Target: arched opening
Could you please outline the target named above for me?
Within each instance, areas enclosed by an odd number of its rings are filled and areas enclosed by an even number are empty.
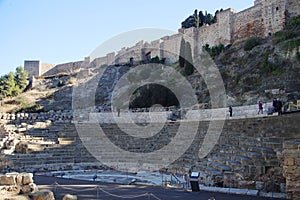
[[[143,85],[143,86],[134,91],[130,99],[129,107],[130,109],[139,108],[149,108],[153,106],[158,104],[164,107],[176,106],[177,108],[179,105],[179,101],[175,95],[171,90],[164,86],[157,84],[146,84],[148,85]]]

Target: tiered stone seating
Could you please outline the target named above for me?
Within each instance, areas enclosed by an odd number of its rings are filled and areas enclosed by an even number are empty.
[[[82,166],[102,166],[85,148],[81,143],[74,126],[75,125],[62,123],[60,124],[54,124],[51,126],[44,129],[34,129],[24,132],[24,136],[21,137],[21,141],[26,142],[28,150],[28,154],[20,153],[15,153],[6,156],[14,162],[15,169],[19,171],[36,170],[49,170],[72,169],[76,164],[80,166],[82,163]]]

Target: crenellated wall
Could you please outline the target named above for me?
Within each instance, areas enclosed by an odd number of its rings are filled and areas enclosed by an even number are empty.
[[[115,52],[109,53],[105,56],[96,59],[90,64],[86,61],[73,62],[57,65],[52,68],[48,65],[40,65],[39,61],[25,61],[25,69],[29,72],[30,76],[51,75],[64,72],[71,72],[81,67],[92,67],[116,64],[125,64],[133,61],[138,62],[142,60],[146,61],[156,56],[162,58],[166,58],[166,64],[177,62],[179,53],[181,40],[182,36],[191,43],[192,53],[194,58],[198,56],[198,52],[207,44],[211,46],[222,44],[226,46],[235,42],[243,40],[253,36],[261,37],[263,38],[273,34],[278,31],[283,29],[287,19],[300,14],[300,0],[255,0],[254,6],[240,12],[230,8],[217,14],[217,22],[211,25],[202,26],[197,29],[193,27],[186,29],[179,29],[179,33],[170,36],[166,36],[151,42],[140,41],[131,47],[124,47],[116,53]]]

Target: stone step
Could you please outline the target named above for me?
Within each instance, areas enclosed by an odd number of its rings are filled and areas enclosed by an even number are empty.
[[[212,167],[215,169],[216,169],[222,173],[225,171],[232,171],[232,168],[229,166],[228,165],[217,162],[212,161],[210,162],[209,162],[207,166]]]
[[[253,164],[253,163],[252,159],[246,156],[232,154],[230,155],[229,155],[231,160],[233,160],[241,163],[242,166],[246,166],[247,165]]]
[[[283,142],[262,142],[262,144],[263,146],[273,148],[271,149],[283,148]]]
[[[237,161],[232,160],[227,158],[221,157],[217,157],[217,155],[215,155],[215,156],[208,159],[210,161],[218,162],[220,163],[228,166],[231,167],[232,171],[239,170],[242,168],[241,163]]]
[[[202,174],[203,172],[210,175],[211,176],[222,176],[222,173],[218,170],[212,167],[205,165],[197,164],[196,166],[195,164],[194,170],[196,171],[200,171]]]

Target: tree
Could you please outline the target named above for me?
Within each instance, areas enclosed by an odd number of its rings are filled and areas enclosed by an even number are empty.
[[[5,91],[4,88],[5,90],[4,83],[4,77],[0,77],[0,99],[7,97],[5,95]]]
[[[200,26],[203,26],[205,21],[205,17],[202,11],[199,12]]]
[[[194,15],[195,27],[196,28],[198,29],[200,24],[200,19],[198,14],[198,10],[197,9],[194,11]]]
[[[207,24],[211,25],[212,24],[214,23],[214,16],[213,15],[209,13],[209,14],[206,15],[206,20]]]
[[[20,66],[16,68],[15,77],[16,83],[21,91],[23,91],[26,87],[28,83],[27,81],[28,75],[28,74],[24,69],[22,66]]]
[[[192,53],[191,50],[191,46],[189,42],[186,42],[185,47],[185,63],[184,68],[185,66],[184,70],[185,68],[185,74],[188,76],[192,74],[193,74],[194,70],[193,63]]]
[[[1,99],[7,97],[13,97],[18,95],[26,88],[27,84],[28,73],[24,70],[24,68],[20,66],[16,68],[16,73],[10,72],[8,74],[1,77],[0,78],[0,97]]]
[[[184,68],[185,62],[185,43],[186,43],[183,37],[181,40],[180,50],[179,57],[179,64],[181,68]]]
[[[18,95],[20,92],[20,90],[15,81],[15,77],[13,72],[10,72],[8,75],[4,76],[3,81],[4,89],[3,93],[4,91],[4,97],[12,97]]]

